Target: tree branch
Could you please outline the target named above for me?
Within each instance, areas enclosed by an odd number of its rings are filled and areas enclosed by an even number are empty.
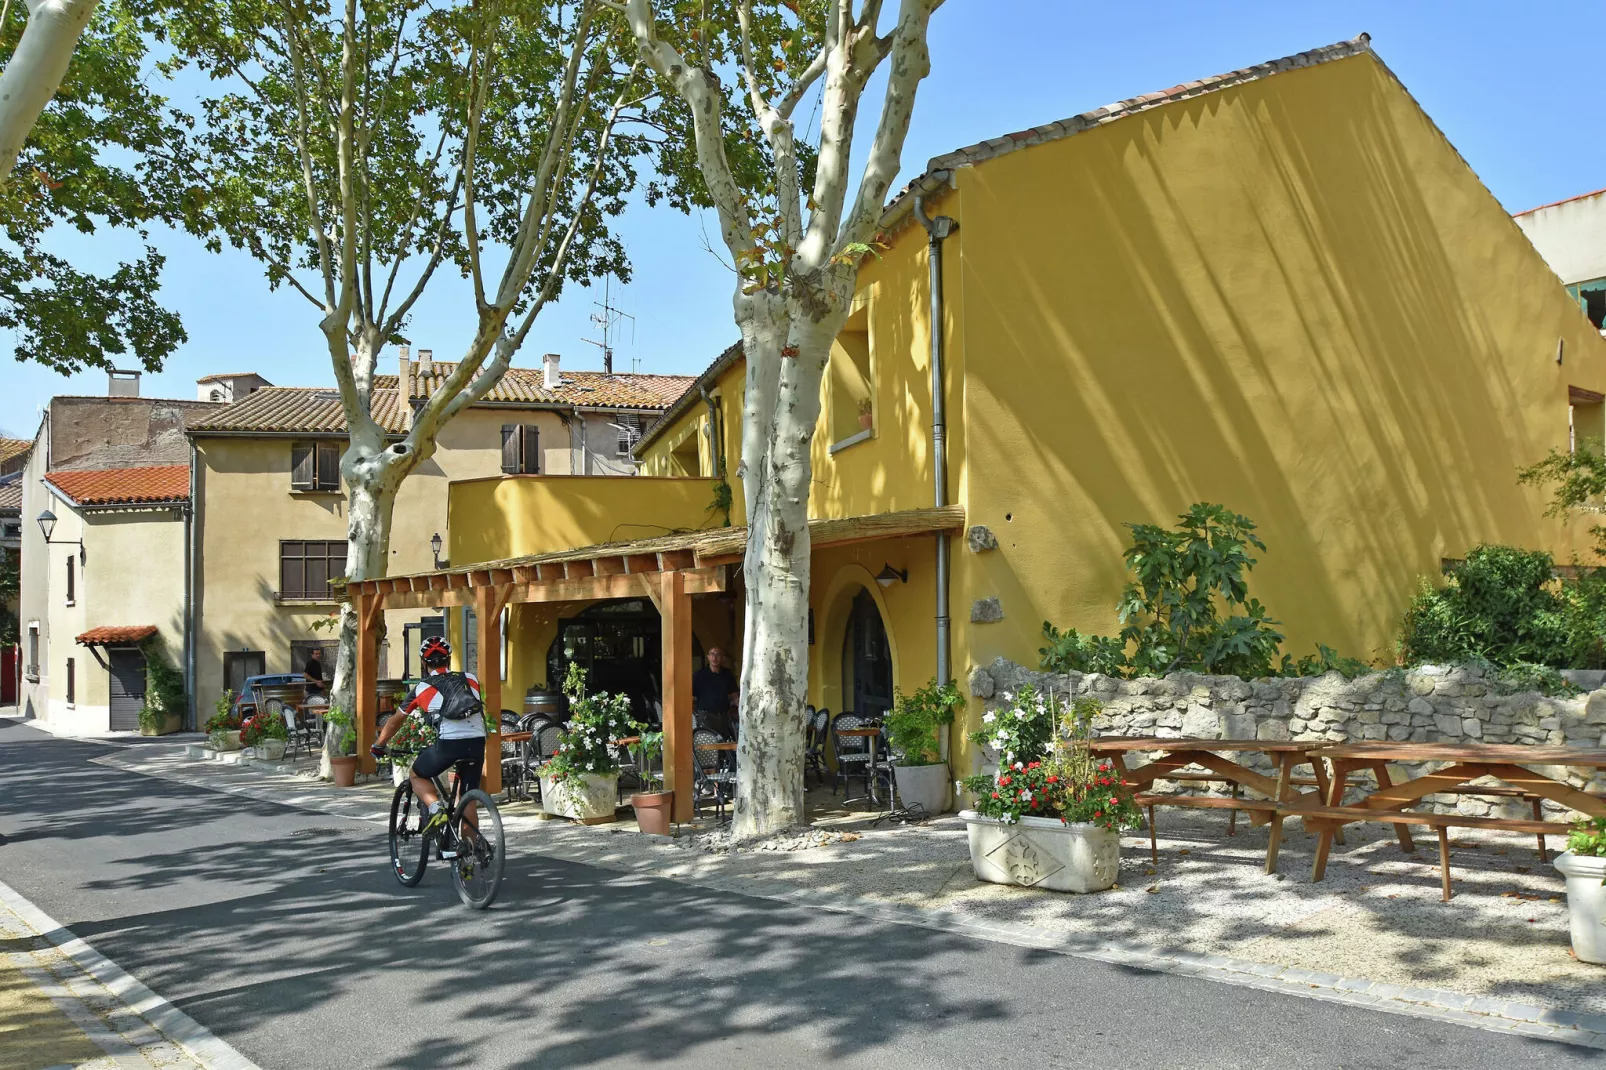
[[[15,49],[0,75],[0,189],[5,186],[34,124],[56,93],[68,69],[73,52],[96,7],[96,0],[26,0],[29,16]]]

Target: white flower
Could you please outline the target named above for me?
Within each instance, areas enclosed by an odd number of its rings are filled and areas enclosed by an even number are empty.
[[[984,724],[990,724],[994,722],[996,718],[996,714],[990,710],[989,712],[985,713],[982,719]]]
[[[1003,701],[1007,702],[1012,700],[1012,695],[1007,691],[1005,692],[1000,692],[999,695]]]
[[[1023,764],[1019,762],[1015,762],[1013,767],[1017,770],[1023,770]]]

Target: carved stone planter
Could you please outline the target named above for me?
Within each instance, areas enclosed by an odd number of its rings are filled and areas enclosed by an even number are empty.
[[[542,807],[546,813],[571,819],[583,824],[595,824],[613,820],[617,803],[617,774],[602,775],[588,774],[575,779],[560,781],[545,776],[541,777]]]
[[[965,809],[959,815],[967,824],[971,860],[976,879],[989,882],[1080,893],[1106,890],[1116,882],[1119,865],[1119,837],[1116,832],[1087,823],[1063,824],[1057,819],[1023,817],[1014,825]]]
[[[1553,863],[1566,879],[1566,887],[1570,917],[1570,933],[1573,950],[1580,960],[1597,964],[1606,963],[1606,887],[1602,884],[1606,876],[1606,857],[1577,855],[1569,851],[1556,856]]]

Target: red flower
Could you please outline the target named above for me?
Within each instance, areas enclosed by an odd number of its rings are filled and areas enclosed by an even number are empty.
[[[1026,768],[1029,769],[1035,769],[1039,767],[1041,763],[1037,761],[1029,762]]]
[[[1039,808],[1039,800],[1033,799],[1031,804],[1033,809]]]
[[[1012,777],[1008,776],[1004,776],[999,779],[998,783],[1002,786],[1008,786],[1012,781]]]
[[[1048,775],[1046,782],[1051,784],[1058,783],[1060,779],[1055,775]]]
[[[1095,811],[1093,815],[1095,819],[1102,816],[1102,811]]]
[[[993,792],[991,796],[993,799],[997,799],[1000,797],[998,792]]]
[[[1112,796],[1109,803],[1112,808],[1116,808],[1119,804],[1117,799],[1113,796]]]
[[[1101,776],[1098,781],[1101,786],[1108,786],[1110,783],[1110,779],[1107,777],[1103,777]]]

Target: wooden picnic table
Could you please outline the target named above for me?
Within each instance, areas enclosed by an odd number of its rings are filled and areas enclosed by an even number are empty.
[[[1545,745],[1365,742],[1321,745],[1311,753],[1331,764],[1332,775],[1324,806],[1302,798],[1284,805],[1285,814],[1300,814],[1307,826],[1318,829],[1318,840],[1311,881],[1321,881],[1334,837],[1346,822],[1373,820],[1394,824],[1402,849],[1415,850],[1407,826],[1412,823],[1433,826],[1438,833],[1444,899],[1450,899],[1448,827],[1485,828],[1536,833],[1543,853],[1543,836],[1567,834],[1566,822],[1542,820],[1536,801],[1535,820],[1442,815],[1411,811],[1411,807],[1426,796],[1439,793],[1508,795],[1513,793],[1550,800],[1591,817],[1606,817],[1606,799],[1581,791],[1530,766],[1557,766],[1598,771],[1606,768],[1606,749]],[[1343,802],[1351,773],[1370,768],[1376,776],[1376,788],[1348,806]],[[1447,766],[1395,784],[1386,766],[1390,763],[1448,762]],[[1492,776],[1510,788],[1486,788],[1470,782]]]
[[[1265,868],[1268,875],[1276,870],[1283,830],[1284,806],[1307,799],[1316,806],[1326,796],[1327,778],[1323,763],[1311,754],[1326,741],[1267,740],[1105,736],[1091,740],[1090,753],[1111,759],[1122,780],[1136,791],[1136,801],[1148,809],[1152,856],[1157,862],[1157,839],[1154,827],[1154,805],[1249,811],[1253,824],[1271,824]],[[1154,781],[1168,779],[1185,781],[1219,781],[1234,784],[1233,797],[1184,794],[1175,795],[1157,794],[1151,791]],[[1275,777],[1252,770],[1224,755],[1260,752],[1269,756],[1276,767]],[[1301,764],[1311,765],[1318,791],[1306,793],[1295,790],[1293,770]],[[1160,752],[1163,756],[1135,769],[1128,769],[1124,756],[1134,752]],[[1241,798],[1236,794],[1240,787],[1265,796],[1264,800]],[[1179,772],[1192,764],[1209,771],[1203,775]]]

